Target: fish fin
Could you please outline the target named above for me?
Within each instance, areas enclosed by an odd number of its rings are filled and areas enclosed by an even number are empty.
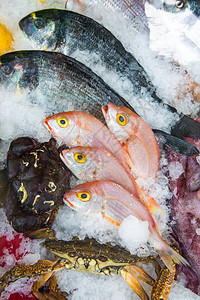
[[[148,195],[143,189],[138,187],[137,186],[139,197],[139,198],[148,209],[150,210],[151,214],[157,213],[157,214],[165,216],[167,215],[166,213],[156,201],[156,200]]]
[[[117,203],[119,202],[111,199],[108,200],[110,201],[105,201],[102,205],[102,213],[103,217],[107,219],[110,222],[119,226],[126,217],[131,214],[131,211],[129,207],[127,207],[121,203]]]
[[[119,272],[124,280],[125,280],[134,291],[139,297],[139,298],[144,300],[148,300],[149,298],[145,291],[141,285],[135,277],[129,272],[124,268],[119,271]]]
[[[193,145],[190,142],[183,140],[182,139],[171,135],[160,130],[155,129],[154,132],[159,138],[160,135],[163,139],[164,138],[163,144],[165,144],[172,150],[182,155],[188,156],[192,156],[196,154],[199,154],[199,150]]]
[[[121,223],[117,222],[119,221],[114,220],[108,216],[105,215],[103,211],[102,213],[103,217],[107,220],[113,224],[117,226],[120,226]]]
[[[179,138],[188,137],[190,137],[194,139],[199,139],[200,137],[200,124],[194,120],[189,117],[184,115],[181,119],[177,122],[176,123],[171,130],[171,134]]]
[[[152,215],[153,214],[155,213],[161,215],[166,216],[167,214],[156,201],[155,199],[148,196],[148,207]]]
[[[173,272],[174,268],[174,264],[180,264],[189,265],[185,258],[184,258],[172,248],[165,242],[163,243],[162,244],[162,248],[158,249],[156,249],[161,259],[170,271]]]

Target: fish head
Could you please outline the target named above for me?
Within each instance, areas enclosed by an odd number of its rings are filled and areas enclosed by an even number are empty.
[[[44,124],[47,129],[55,136],[59,138],[64,141],[67,146],[71,147],[73,143],[73,142],[76,138],[75,134],[74,134],[77,129],[78,132],[78,126],[76,126],[76,122],[74,121],[73,116],[69,113],[71,112],[61,112],[63,113],[58,113],[52,116],[46,117],[45,121],[44,119]],[[71,142],[70,140],[71,138]]]
[[[199,0],[187,0],[189,1],[183,0],[163,0],[165,1],[150,0],[150,4],[152,4],[155,8],[159,9],[164,10],[171,13],[176,13],[183,12],[187,9],[188,9],[198,17],[200,16],[200,9]]]
[[[70,149],[65,149],[61,152],[60,156],[62,160],[65,164],[72,172],[78,179],[83,179],[84,181],[85,173],[87,173],[87,178],[92,172],[93,174],[93,162],[89,156],[88,158],[88,150],[87,152],[88,147],[77,146],[79,147],[68,148]],[[93,177],[91,177],[92,181]]]
[[[60,28],[61,28],[60,24],[62,24],[62,19],[60,15],[61,10],[53,9],[44,9],[46,10],[42,10],[31,13],[22,19],[20,20],[19,25],[20,28],[25,34],[29,39],[31,43],[35,46],[36,45],[40,47],[40,49],[46,50],[48,49],[55,50],[56,48],[57,43],[57,39],[61,40],[61,35]]]
[[[35,89],[39,85],[38,69],[37,65],[34,60],[33,54],[32,52],[28,53],[28,51],[15,51],[17,52],[12,52],[4,54],[5,55],[0,56],[0,82],[3,86],[8,87],[12,90],[18,90],[18,89],[22,90],[27,88],[31,90]]]
[[[111,103],[109,103],[107,107],[105,106],[102,107],[102,111],[105,118],[107,124],[112,133],[115,135],[118,140],[122,142],[128,139],[130,135],[131,126],[132,126],[130,119],[130,115],[131,111],[125,107],[121,106],[118,106]]]
[[[85,183],[77,186],[68,192],[64,194],[64,198],[63,199],[64,203],[73,209],[80,212],[85,215],[87,215],[91,212],[99,213],[102,209],[102,194],[101,189],[99,186],[98,181],[94,181],[92,182]]]

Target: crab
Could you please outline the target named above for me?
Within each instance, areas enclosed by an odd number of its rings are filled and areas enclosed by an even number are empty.
[[[32,232],[36,232],[38,237],[45,236],[45,228],[50,226],[56,214],[59,207],[62,203],[62,197],[65,191],[70,188],[69,184],[71,173],[61,161],[59,157],[59,153],[55,146],[55,140],[53,139],[46,143],[38,143],[35,139],[27,137],[22,137],[12,141],[7,157],[7,171],[5,170],[1,172],[0,181],[0,194],[5,212],[9,221],[17,232],[25,233],[32,237],[37,237]]]
[[[174,272],[170,272],[166,267],[160,271],[160,267],[154,256],[142,257],[130,254],[127,250],[119,246],[113,246],[109,243],[101,244],[94,239],[89,239],[87,236],[84,240],[80,240],[75,236],[71,241],[51,240],[46,240],[42,245],[56,255],[56,260],[52,261],[48,260],[40,260],[33,265],[26,266],[18,265],[12,268],[0,278],[0,293],[7,287],[9,283],[23,277],[30,277],[40,275],[39,280],[33,284],[33,294],[39,299],[65,299],[64,294],[58,289],[57,282],[57,277],[53,274],[63,269],[73,270],[95,274],[112,275],[120,274],[122,277],[137,294],[143,300],[149,299],[149,297],[137,279],[137,278],[145,282],[152,287],[152,294],[151,299],[155,300],[162,299],[167,299],[167,296],[162,297],[159,295],[165,295],[163,291],[169,291],[173,282]],[[143,263],[153,263],[155,267],[157,274],[160,273],[159,278],[155,283],[154,279],[143,270],[136,265],[138,262]],[[51,276],[51,279],[49,285],[50,294],[43,294],[39,290]],[[170,282],[168,279],[170,276]]]

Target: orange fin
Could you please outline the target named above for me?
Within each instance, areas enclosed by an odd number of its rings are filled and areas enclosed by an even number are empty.
[[[164,263],[170,271],[171,272],[175,271],[174,270],[174,264],[180,264],[189,265],[185,258],[184,258],[172,248],[165,242],[164,241],[163,247],[160,249],[156,249],[160,257]]]

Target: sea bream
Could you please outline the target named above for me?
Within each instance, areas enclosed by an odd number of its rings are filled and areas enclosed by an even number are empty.
[[[101,112],[101,107],[103,104],[107,104],[111,101],[116,104],[126,106],[133,109],[127,102],[105,83],[102,79],[81,63],[72,58],[66,56],[60,53],[49,52],[45,51],[17,51],[0,56],[0,87],[8,89],[14,93],[28,93],[28,99],[32,100],[32,102],[37,103],[43,107],[49,108],[51,112],[54,112],[73,109],[87,111],[103,121],[103,116]]]
[[[155,87],[153,85],[148,75],[141,65],[137,61],[133,55],[125,49],[121,42],[108,30],[100,24],[90,18],[72,11],[53,9],[47,9],[45,10],[37,11],[28,15],[20,21],[19,26],[25,33],[33,45],[35,45],[41,49],[58,51],[70,56],[74,56],[81,60],[82,56],[91,53],[90,60],[91,65],[102,64],[109,70],[114,71],[123,79],[127,79],[131,81],[133,93],[138,96],[144,98],[149,95],[149,100],[159,103],[164,111],[164,115],[175,114],[177,110],[165,104],[164,108],[161,99],[157,96]],[[183,122],[183,127],[187,121],[187,127],[194,127],[195,121],[180,114],[173,118],[180,118],[179,127]],[[200,125],[198,124],[197,136],[200,137]],[[137,97],[133,100],[137,102]]]
[[[64,196],[64,201],[69,207],[82,213],[85,215],[102,213],[105,218],[116,225],[120,225],[124,219],[130,215],[134,216],[140,220],[149,222],[150,239],[155,248],[163,261],[169,269],[172,269],[174,262],[187,264],[186,260],[170,247],[162,238],[154,220],[147,209],[142,204],[142,203],[125,189],[119,185],[111,181],[100,181],[102,180],[78,185],[78,186],[68,192]]]
[[[103,106],[102,111],[106,120],[107,125],[111,131],[113,133],[123,146],[124,150],[128,153],[132,163],[132,170],[135,178],[142,177],[142,178],[151,177],[155,178],[157,172],[159,168],[159,149],[157,141],[153,132],[146,122],[136,114],[128,109],[109,103],[108,106]]]

